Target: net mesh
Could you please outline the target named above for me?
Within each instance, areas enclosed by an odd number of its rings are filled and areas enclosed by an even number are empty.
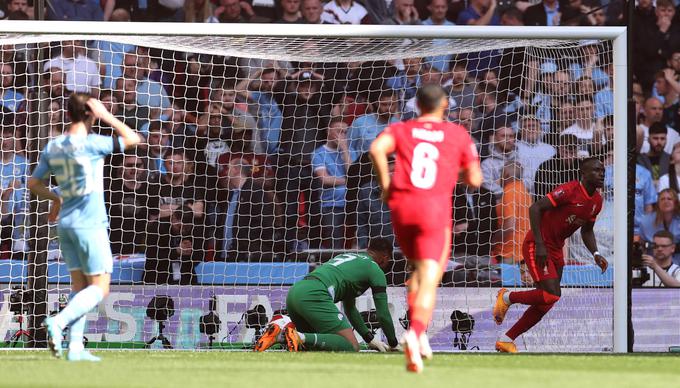
[[[105,190],[114,263],[112,293],[98,310],[90,313],[86,336],[93,347],[163,347],[162,341],[152,341],[163,324],[164,333],[174,348],[249,347],[276,310],[285,309],[286,289],[336,253],[365,249],[370,238],[385,237],[394,242],[389,211],[384,204],[366,153],[371,141],[390,123],[416,117],[415,91],[422,84],[439,83],[450,93],[448,119],[466,127],[479,147],[485,181],[480,191],[459,185],[454,194],[453,258],[444,277],[429,333],[434,350],[492,350],[495,338],[519,317],[524,308],[512,308],[505,325],[497,328],[491,317],[491,306],[499,287],[530,287],[530,277],[521,263],[521,244],[528,227],[528,206],[557,185],[578,178],[578,160],[592,155],[606,162],[605,204],[595,227],[600,252],[612,259],[612,54],[610,41],[429,39],[258,38],[143,36],[76,36],[1,34],[2,44],[2,234],[0,264],[0,336],[23,347],[31,342],[14,334],[62,307],[69,292],[68,271],[58,245],[56,227],[30,229],[30,198],[24,186],[43,146],[69,125],[64,98],[76,90],[97,94],[108,109],[145,138],[135,150],[109,156],[105,168]],[[518,345],[530,351],[602,351],[612,348],[612,271],[600,275],[577,234],[566,243],[563,299]],[[405,296],[406,260],[398,254],[387,276],[391,311],[399,335],[407,325]],[[475,323],[471,334],[459,330],[452,311],[470,313]],[[171,297],[174,308],[147,308],[162,296]],[[370,293],[357,299],[360,312],[374,308]],[[46,206],[33,202],[38,225],[45,225]],[[100,122],[93,131],[108,136],[113,130]],[[14,287],[27,287],[23,303],[20,297]],[[18,320],[33,315],[36,320]]]

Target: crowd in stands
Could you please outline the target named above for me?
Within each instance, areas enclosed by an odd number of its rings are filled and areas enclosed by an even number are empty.
[[[111,223],[111,242],[115,255],[145,254],[147,270],[144,280],[151,283],[192,283],[195,263],[213,260],[278,260],[308,249],[364,249],[371,237],[392,235],[389,210],[383,202],[366,153],[372,140],[389,124],[417,116],[414,94],[419,85],[438,82],[450,95],[449,119],[465,127],[478,145],[485,182],[479,190],[460,185],[453,194],[454,212],[453,251],[456,258],[512,263],[520,262],[521,238],[528,229],[528,206],[555,186],[578,177],[578,160],[591,155],[602,159],[607,169],[605,201],[612,201],[613,101],[611,44],[582,40],[566,51],[546,49],[538,55],[522,48],[500,49],[476,53],[349,63],[314,63],[260,60],[187,53],[106,41],[63,41],[50,44],[3,46],[1,53],[3,127],[2,138],[2,242],[4,251],[25,251],[18,234],[27,205],[26,183],[32,136],[30,113],[40,111],[39,138],[58,137],[67,121],[63,99],[76,90],[97,95],[112,112],[146,139],[134,152],[115,156],[107,163],[105,191]],[[45,20],[159,21],[223,23],[235,22],[537,26],[615,25],[622,24],[625,5],[617,0],[564,1],[428,0],[356,1],[284,0],[260,1],[218,0],[80,1],[52,0],[46,10]],[[677,193],[680,162],[680,148],[675,152],[679,126],[680,23],[672,0],[640,1],[636,9],[640,52],[634,56],[635,90],[641,147],[636,184],[636,234],[647,240],[661,227],[672,231],[680,243],[680,210],[676,196],[666,207],[657,191]],[[35,15],[27,0],[8,0],[3,8],[6,19],[30,19]],[[112,129],[96,124],[95,132],[109,136]]]

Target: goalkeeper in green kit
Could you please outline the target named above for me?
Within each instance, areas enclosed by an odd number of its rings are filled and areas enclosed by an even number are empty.
[[[289,289],[286,301],[289,317],[279,315],[273,317],[265,332],[255,345],[254,351],[264,351],[276,343],[285,342],[288,351],[311,350],[336,351],[358,351],[359,347],[353,329],[357,331],[371,349],[383,352],[397,349],[398,344],[392,319],[388,309],[388,302],[384,269],[388,269],[392,255],[392,245],[387,239],[377,238],[370,242],[366,253],[345,253],[337,256],[319,267]],[[375,337],[366,325],[355,305],[355,298],[361,295],[370,287],[378,318],[383,332],[387,338],[388,344]],[[345,314],[341,313],[335,303],[342,302]]]

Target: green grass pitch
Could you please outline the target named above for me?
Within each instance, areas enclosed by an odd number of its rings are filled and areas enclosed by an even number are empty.
[[[436,354],[435,359],[427,364],[423,374],[415,375],[404,372],[402,354],[362,353],[358,354],[269,352],[263,353],[214,351],[208,352],[166,351],[100,351],[94,353],[104,358],[102,363],[70,363],[52,358],[47,351],[0,351],[0,387],[67,387],[71,388],[120,387],[216,387],[276,387],[344,387],[411,387],[415,388],[442,387],[546,388],[551,387],[604,388],[608,387],[663,388],[680,387],[680,358],[671,354],[614,355],[571,355],[525,354],[511,355],[489,354]]]

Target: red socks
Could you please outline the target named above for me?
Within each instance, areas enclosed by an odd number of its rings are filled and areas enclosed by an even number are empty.
[[[548,304],[546,305],[533,305],[529,307],[518,321],[505,334],[514,341],[519,336],[537,324],[542,318],[555,304]]]
[[[413,332],[418,336],[425,331],[427,327],[427,323],[419,321],[414,318],[417,307],[415,306],[416,296],[416,292],[409,292],[407,295],[407,300],[409,308],[410,330],[415,331]]]
[[[543,290],[537,289],[527,291],[519,291],[510,293],[509,298],[512,303],[518,303],[528,305],[550,305],[555,303],[561,298]]]

